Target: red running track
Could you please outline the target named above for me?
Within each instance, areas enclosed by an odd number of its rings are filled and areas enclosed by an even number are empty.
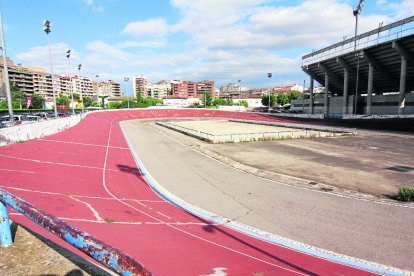
[[[221,271],[231,275],[363,275],[370,273],[302,253],[257,239],[220,225],[209,222],[188,213],[166,201],[153,191],[141,176],[119,126],[120,120],[171,117],[208,117],[262,120],[278,120],[263,115],[212,110],[190,109],[192,110],[140,110],[105,112],[97,112],[89,115],[79,124],[67,130],[48,137],[17,144],[0,147],[0,186],[38,207],[89,233],[139,260],[156,275],[209,275]],[[11,211],[11,218],[72,251],[77,252],[60,240],[22,216]]]

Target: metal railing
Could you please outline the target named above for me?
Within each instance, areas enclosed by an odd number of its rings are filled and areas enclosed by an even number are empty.
[[[82,231],[66,223],[62,220],[55,217],[8,192],[0,188],[0,246],[8,246],[12,244],[12,238],[6,205],[7,205],[41,226],[97,261],[101,264],[120,275],[152,275],[152,273],[134,258]]]
[[[412,16],[407,18],[362,34],[313,52],[302,57],[302,66],[304,66],[315,63],[358,50],[390,41],[410,35],[414,34],[414,16]],[[356,50],[354,44],[356,40]]]

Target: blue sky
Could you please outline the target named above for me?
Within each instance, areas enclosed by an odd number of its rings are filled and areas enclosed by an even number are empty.
[[[55,72],[60,74],[75,73],[78,63],[82,64],[81,74],[99,80],[116,80],[122,83],[123,78],[138,75],[146,75],[152,83],[164,79],[200,80],[215,79],[218,86],[241,79],[243,87],[268,87],[267,72],[273,72],[272,85],[303,83],[308,78],[301,70],[301,55],[340,41],[343,36],[353,37],[355,20],[351,10],[358,5],[359,0],[306,0],[302,1],[262,0],[96,0],[0,0],[3,17],[7,54],[14,62],[49,69],[46,34],[42,30],[42,21],[47,18],[53,23],[50,36]],[[361,15],[359,29],[361,33],[378,27],[379,22],[386,24],[414,15],[414,0],[367,0]],[[71,49],[73,53],[69,63],[65,56],[66,49]]]

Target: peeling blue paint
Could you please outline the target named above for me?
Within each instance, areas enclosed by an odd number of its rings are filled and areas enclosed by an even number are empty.
[[[6,205],[8,205],[44,228],[75,247],[84,253],[90,256],[113,271],[121,275],[152,275],[152,273],[140,263],[130,256],[82,231],[47,213],[37,208],[25,201],[9,193],[0,188],[0,221],[4,218],[8,225],[8,219],[6,210]],[[3,237],[3,230],[0,228],[0,233]],[[11,230],[9,224],[7,229]],[[3,224],[0,222],[0,227]]]
[[[3,247],[9,246],[13,243],[8,215],[6,205],[4,204],[0,201],[0,246]]]

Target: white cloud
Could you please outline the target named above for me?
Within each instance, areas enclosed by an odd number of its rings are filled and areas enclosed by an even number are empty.
[[[93,4],[94,0],[83,0],[84,3],[89,6]]]
[[[102,6],[93,6],[92,9],[94,12],[99,12],[100,13],[104,12],[104,7]]]
[[[161,18],[153,18],[145,21],[137,21],[128,23],[126,27],[123,29],[122,34],[126,34],[138,39],[146,38],[150,37],[151,38],[161,38],[167,35],[168,31],[168,26],[165,19]]]
[[[347,4],[332,0],[306,0],[299,5],[286,7],[256,6],[260,1],[244,1],[245,7],[248,11],[238,13],[238,9],[230,4],[236,5],[237,3],[228,3],[224,10],[228,14],[227,21],[219,20],[220,24],[214,23],[208,25],[208,21],[204,21],[205,25],[200,26],[201,23],[192,24],[186,21],[195,18],[205,18],[197,5],[193,10],[189,11],[190,4],[181,11],[190,15],[183,14],[183,20],[175,26],[175,30],[181,28],[192,35],[198,44],[219,48],[248,48],[275,49],[284,49],[294,47],[322,47],[340,41],[343,36],[353,37],[355,20],[352,14],[352,7]],[[389,22],[390,18],[380,15],[360,16],[359,33],[378,27],[378,22]]]
[[[80,59],[80,54],[75,49],[71,49],[71,54],[69,62],[66,56],[66,51],[71,48],[66,44],[64,43],[56,43],[51,45],[52,61],[54,69],[54,73],[59,74],[67,74],[71,70],[73,73],[75,70],[75,65]],[[38,46],[30,48],[28,51],[18,54],[17,57],[22,64],[27,65],[38,67],[45,68],[47,72],[50,72],[49,53],[47,44],[44,46]]]
[[[386,7],[393,10],[395,13],[395,20],[401,20],[408,17],[413,16],[414,10],[414,1],[412,0],[405,0],[400,3],[389,3]]]

